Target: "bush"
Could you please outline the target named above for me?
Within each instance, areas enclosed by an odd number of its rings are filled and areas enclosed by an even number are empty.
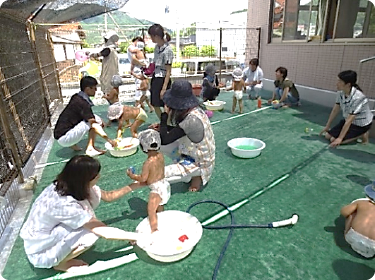
[[[182,64],[181,62],[173,62],[172,64],[172,68],[181,68]]]
[[[188,45],[190,46],[185,46],[183,50],[183,55],[187,57],[196,56],[197,56],[199,52],[198,51],[197,47],[194,45]]]
[[[145,46],[145,52],[148,53],[154,53],[154,48],[152,47]]]
[[[201,56],[215,56],[216,52],[214,47],[209,45],[205,45],[200,48],[200,52]]]

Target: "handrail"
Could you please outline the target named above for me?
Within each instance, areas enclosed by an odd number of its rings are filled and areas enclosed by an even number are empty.
[[[373,57],[370,57],[363,59],[359,61],[359,66],[358,70],[357,81],[360,79],[362,72],[361,74],[362,66],[363,64],[369,61],[375,60],[375,56],[371,56]],[[370,88],[372,88],[373,80],[371,80],[370,84]],[[375,107],[375,102],[374,105]]]
[[[360,60],[359,64],[360,62],[360,64],[368,61],[373,60],[375,59],[375,56],[374,56]]]

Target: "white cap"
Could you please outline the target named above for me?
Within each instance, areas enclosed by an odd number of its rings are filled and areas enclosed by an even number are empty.
[[[160,133],[152,129],[148,129],[143,131],[142,131],[138,134],[138,138],[143,151],[146,153],[151,150],[152,150],[156,151],[160,149],[161,143]]]
[[[119,39],[119,37],[115,31],[109,31],[103,35],[104,38],[108,40],[113,42],[117,42]]]
[[[243,76],[243,72],[241,68],[237,68],[233,71],[232,75],[235,81],[239,81],[241,80]]]

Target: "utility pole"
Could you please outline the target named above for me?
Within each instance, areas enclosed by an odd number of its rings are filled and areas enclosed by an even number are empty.
[[[140,29],[142,33],[142,37],[144,41],[145,35],[145,33],[144,33],[146,29],[147,28],[142,28]]]

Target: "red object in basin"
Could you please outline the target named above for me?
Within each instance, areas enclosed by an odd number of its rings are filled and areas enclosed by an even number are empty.
[[[188,235],[183,235],[178,238],[180,240],[178,241],[185,242],[183,241],[190,239],[186,236]]]

